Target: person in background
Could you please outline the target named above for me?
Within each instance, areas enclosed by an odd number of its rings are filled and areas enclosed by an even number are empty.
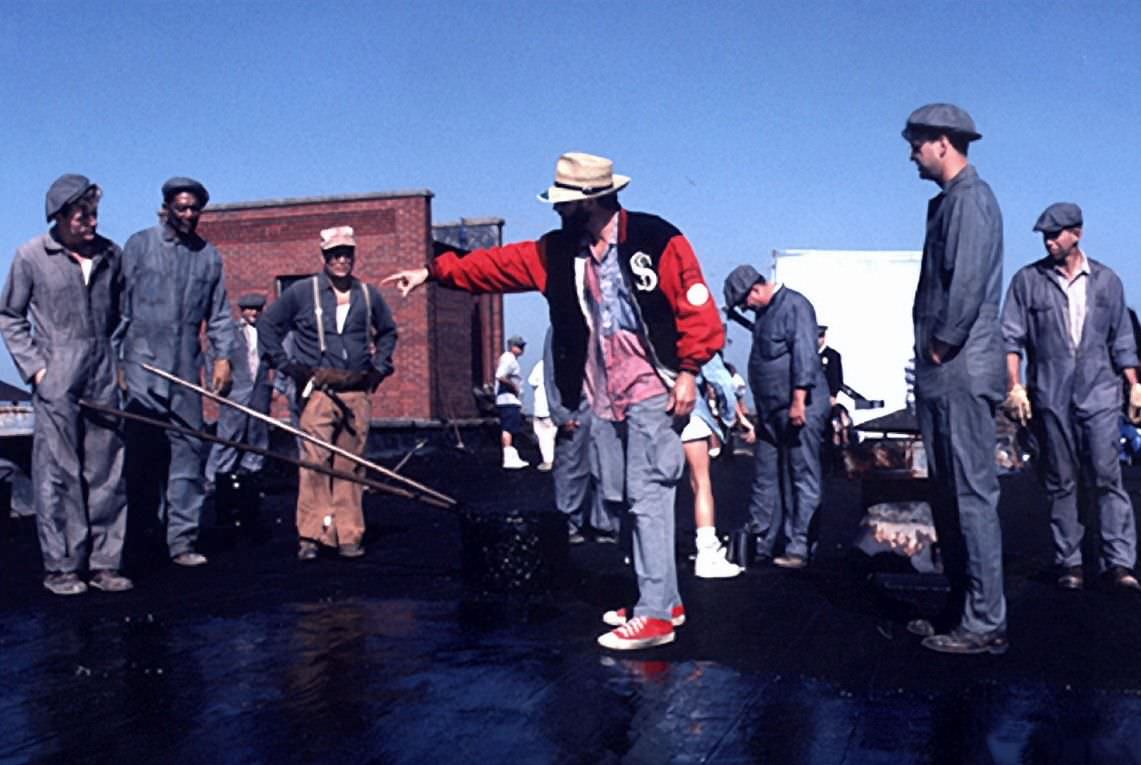
[[[1080,246],[1083,229],[1082,210],[1074,203],[1051,204],[1038,218],[1033,230],[1042,234],[1047,256],[1017,271],[1009,286],[1002,314],[1003,336],[1006,344],[1009,390],[1003,408],[1023,426],[1032,426],[1039,448],[1039,472],[1048,500],[1059,588],[1074,590],[1083,588],[1082,544],[1084,531],[1079,514],[1079,484],[1096,500],[1100,538],[1098,567],[1112,587],[1131,592],[1141,591],[1133,569],[1136,562],[1136,532],[1133,506],[1122,481],[1118,442],[1123,377],[1129,387],[1128,414],[1134,424],[1141,423],[1141,390],[1136,371],[1138,355],[1121,279],[1109,268],[1086,255]],[[1027,358],[1027,384],[1023,386],[1021,372],[1023,353]]]
[[[827,385],[817,350],[815,309],[804,295],[780,284],[769,282],[750,265],[735,267],[724,283],[726,307],[732,313],[738,313],[742,307],[755,311],[756,317],[752,324],[753,339],[749,360],[749,379],[758,413],[758,432],[753,483],[749,501],[749,531],[756,536],[756,559],[768,559],[781,568],[802,569],[808,565],[810,552],[809,530],[822,498],[821,446],[828,424],[830,405]],[[773,559],[778,541],[784,536],[784,552]]]
[[[719,355],[715,355],[702,367],[698,382],[699,395],[694,410],[681,434],[694,500],[695,537],[696,553],[694,569],[698,578],[732,578],[743,572],[743,568],[727,560],[726,551],[717,535],[715,515],[715,502],[710,471],[711,459],[717,457],[737,419],[737,400],[731,376]]]
[[[522,337],[516,335],[508,338],[507,349],[499,358],[496,370],[496,403],[501,426],[502,468],[507,469],[520,469],[528,467],[529,463],[521,459],[514,444],[514,440],[522,430],[522,376],[518,358],[524,353],[525,343]]]
[[[534,404],[532,419],[532,426],[538,442],[542,461],[536,468],[544,472],[552,470],[555,457],[555,445],[558,426],[552,421],[544,377],[544,360],[540,359],[533,367],[528,377],[528,384],[532,387]]]
[[[234,378],[228,399],[263,414],[269,414],[273,389],[268,365],[259,357],[257,321],[265,306],[266,297],[259,293],[246,293],[239,298],[238,305],[240,316],[234,323],[234,345],[230,360]],[[215,512],[220,522],[225,523],[234,520],[250,522],[256,518],[258,497],[253,479],[262,469],[266,458],[262,455],[215,443],[211,448],[206,465],[205,476],[208,483],[215,484]],[[217,436],[228,440],[264,449],[269,445],[269,427],[267,423],[231,407],[221,405],[217,422]]]

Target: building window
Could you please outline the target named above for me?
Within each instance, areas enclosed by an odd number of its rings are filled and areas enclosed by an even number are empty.
[[[275,278],[275,283],[278,297],[289,287],[296,282],[313,277],[315,274],[296,274],[292,275],[280,275]]]

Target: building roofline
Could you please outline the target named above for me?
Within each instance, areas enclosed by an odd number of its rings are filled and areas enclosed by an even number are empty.
[[[432,224],[433,228],[440,227],[474,226],[495,225],[505,225],[505,219],[496,217],[463,217],[457,220],[434,222]]]
[[[431,198],[435,195],[430,189],[413,189],[382,192],[375,192],[304,197],[280,198],[212,204],[208,205],[203,212],[225,211],[290,206],[301,206],[334,202],[347,202],[380,199],[388,199],[414,197],[424,197]]]

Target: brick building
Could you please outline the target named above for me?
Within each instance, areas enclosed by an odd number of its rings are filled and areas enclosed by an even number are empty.
[[[358,245],[354,276],[374,284],[392,271],[424,265],[442,249],[471,249],[500,243],[502,219],[467,219],[433,228],[431,221],[431,192],[425,190],[212,204],[201,214],[200,233],[217,246],[224,259],[227,291],[233,304],[242,293],[261,292],[272,302],[289,285],[322,269],[318,231],[333,225],[353,226]],[[471,387],[491,381],[503,334],[501,296],[475,296],[431,284],[406,301],[391,287],[382,291],[398,325],[399,337],[394,359],[396,373],[382,384],[373,401],[374,419],[385,421],[423,421],[468,418],[478,415]],[[276,403],[274,413],[281,417],[285,411]]]

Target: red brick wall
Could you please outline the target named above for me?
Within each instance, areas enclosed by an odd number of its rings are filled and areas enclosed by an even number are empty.
[[[353,226],[359,248],[353,275],[376,286],[382,277],[397,270],[425,265],[431,256],[431,192],[411,192],[353,197],[212,206],[201,215],[200,231],[223,255],[227,290],[232,304],[245,292],[261,292],[272,302],[277,296],[276,277],[313,274],[323,266],[319,245],[319,230],[336,225]],[[396,373],[383,383],[373,399],[373,419],[433,419],[475,416],[475,408],[471,393],[472,357],[471,315],[476,300],[471,296],[431,285],[405,300],[391,287],[380,288],[398,326],[399,338],[394,359]],[[501,342],[501,337],[489,337],[484,342]],[[275,416],[285,412],[275,404]]]

